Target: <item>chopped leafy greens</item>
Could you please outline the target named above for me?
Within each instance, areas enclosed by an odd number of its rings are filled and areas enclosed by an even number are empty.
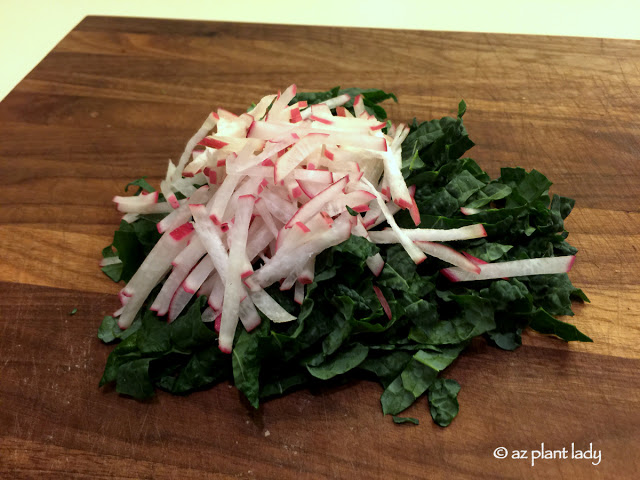
[[[237,329],[231,355],[219,351],[214,323],[201,321],[207,298],[192,299],[182,315],[170,324],[149,309],[150,299],[128,329],[122,331],[113,317],[105,316],[97,335],[105,343],[118,342],[108,358],[100,385],[115,382],[117,392],[139,399],[151,397],[157,387],[178,395],[209,387],[224,380],[232,381],[244,394],[251,405],[257,408],[261,400],[321,382],[354,376],[376,379],[384,389],[381,398],[383,413],[392,415],[394,423],[420,423],[414,418],[396,416],[426,394],[434,423],[448,426],[458,413],[458,382],[438,376],[459,357],[474,337],[481,337],[505,351],[517,348],[527,327],[569,341],[592,341],[575,327],[553,316],[572,315],[571,300],[589,301],[582,291],[574,287],[566,274],[546,275],[452,284],[439,272],[446,264],[432,256],[417,266],[399,244],[375,244],[353,234],[347,241],[326,250],[316,257],[314,282],[308,285],[300,307],[275,285],[266,291],[298,319],[289,323],[271,323],[264,316],[259,326],[249,333],[240,325]],[[456,247],[485,262],[503,261],[574,254],[576,250],[566,240],[564,222],[574,205],[573,200],[548,193],[551,183],[541,172],[504,167],[499,178],[492,179],[465,153],[473,146],[462,120],[467,105],[461,101],[457,116],[419,123],[415,119],[402,146],[402,174],[408,185],[415,185],[415,199],[421,216],[421,228],[454,228],[482,222],[488,237],[457,242]],[[114,281],[129,281],[160,237],[156,225],[164,215],[141,215],[130,224],[123,220],[102,257],[119,262],[105,262],[103,272]],[[344,106],[353,113],[354,96],[362,95],[365,110],[383,122],[388,115],[378,103],[396,96],[381,90],[336,87],[326,92],[298,93],[292,102],[319,103],[347,92],[352,100]],[[367,268],[367,259],[379,253],[385,261],[381,274],[375,278]],[[394,215],[400,227],[411,228],[415,225],[405,209]],[[135,195],[154,190],[143,177],[125,186],[139,188]],[[386,300],[391,317],[386,316],[379,294]],[[462,215],[460,208],[472,209],[470,215]],[[350,215],[360,214],[349,208]]]
[[[410,417],[391,416],[394,423],[399,424],[403,424],[407,423],[417,425],[419,425],[419,420],[415,418],[411,417]]]
[[[457,396],[460,390],[460,385],[455,380],[438,378],[429,390],[429,402],[431,415],[435,423],[443,427],[448,426],[457,415],[459,410],[459,405],[457,400]]]

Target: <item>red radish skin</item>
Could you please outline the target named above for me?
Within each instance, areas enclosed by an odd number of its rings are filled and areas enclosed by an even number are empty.
[[[332,125],[334,123],[330,120],[326,119],[313,115],[312,114],[309,118],[310,120],[315,121],[328,125]]]
[[[188,222],[170,232],[171,237],[178,241],[182,240],[182,239],[191,234],[194,230],[193,223]]]
[[[437,243],[425,241],[415,241],[415,244],[424,252],[430,255],[452,264],[467,271],[477,274],[481,273],[480,266],[472,262],[463,255],[450,247]]]
[[[303,119],[300,113],[300,109],[298,108],[296,108],[291,111],[291,122],[294,123],[302,122],[304,120]]]
[[[463,251],[462,254],[475,264],[478,265],[483,265],[489,263],[468,253]]]
[[[351,209],[359,213],[364,213],[370,210],[370,207],[367,205],[356,205],[358,206],[350,207]]]
[[[300,222],[296,222],[295,225],[296,226],[303,232],[305,233],[309,233],[310,231],[310,230],[304,223]]]
[[[205,174],[208,178],[210,184],[213,185],[217,184],[217,171],[207,167],[204,172]]]
[[[365,113],[364,104],[363,105],[362,95],[358,94],[355,98],[353,104],[353,106],[356,117],[358,117]]]
[[[392,313],[389,305],[387,301],[379,287],[375,286],[373,286],[374,291],[382,306],[385,313],[389,320],[393,319],[392,318]]]
[[[408,209],[412,207],[412,205],[411,203],[406,201],[403,199],[395,199],[394,202],[395,203],[401,208],[404,209]]]
[[[118,294],[121,305],[124,306],[128,302],[131,297],[132,296],[128,294],[122,290],[118,293]]]
[[[409,210],[412,220],[416,226],[419,226],[421,222],[421,217],[417,204],[412,196],[411,198],[412,202],[411,207],[410,205]]]
[[[293,188],[292,193],[294,199],[302,196],[304,192],[303,191],[300,187],[299,184],[298,186]]]
[[[252,135],[254,128],[256,125],[256,121],[254,120],[249,127],[247,131],[247,138],[253,138],[253,135]]]
[[[167,202],[171,205],[172,208],[176,209],[180,206],[178,201],[175,195],[171,195],[167,198]]]
[[[322,217],[328,225],[332,225],[333,223],[333,219],[327,212],[323,211],[320,212],[320,213]]]
[[[198,145],[202,145],[206,147],[217,149],[219,149],[223,148],[229,144],[227,143],[214,138],[208,137],[204,137],[198,144]]]
[[[374,225],[377,219],[377,217],[365,223],[363,223],[365,227],[365,228],[369,229],[370,227]]]
[[[457,276],[454,273],[447,269],[443,269],[439,271],[442,274],[449,280],[453,282],[458,282],[459,280]]]

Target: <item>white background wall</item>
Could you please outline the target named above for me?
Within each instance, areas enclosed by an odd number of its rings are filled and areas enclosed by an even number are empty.
[[[355,26],[433,30],[494,32],[640,39],[640,0],[436,0],[269,0],[13,0],[0,0],[0,99],[4,98],[17,83],[86,15],[106,15],[296,24]]]

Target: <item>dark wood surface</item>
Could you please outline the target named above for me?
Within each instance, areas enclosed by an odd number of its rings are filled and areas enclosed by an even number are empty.
[[[640,287],[638,283],[640,226],[640,42],[572,38],[213,23],[87,17],[0,104],[0,478],[262,478],[285,479],[361,478],[638,478],[640,421]],[[183,398],[161,393],[151,402],[137,402],[96,386],[109,351],[95,336],[101,318],[117,307],[117,287],[100,272],[97,262],[119,219],[110,201],[128,181],[146,174],[155,183],[212,107],[241,111],[251,102],[295,82],[301,90],[326,89],[335,85],[377,87],[397,93],[400,103],[387,109],[394,120],[428,119],[452,113],[461,97],[470,105],[465,122],[477,145],[470,154],[495,177],[501,165],[540,169],[554,182],[553,191],[578,200],[567,225],[571,242],[581,250],[570,278],[591,297],[592,305],[577,305],[573,322],[596,341],[592,344],[568,344],[538,335],[525,335],[523,348],[510,354],[478,342],[451,367],[448,375],[461,381],[460,414],[445,430],[432,424],[425,399],[407,412],[422,419],[419,427],[397,426],[382,416],[379,404],[380,386],[365,381],[322,391],[300,391],[252,410],[227,383]],[[492,456],[495,448],[537,450],[543,442],[550,449],[593,447],[603,453],[598,467],[584,460],[501,460]]]

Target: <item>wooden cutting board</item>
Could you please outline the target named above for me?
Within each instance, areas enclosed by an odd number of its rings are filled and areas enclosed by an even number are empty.
[[[640,42],[618,40],[193,22],[89,17],[76,27],[0,105],[0,478],[228,478],[316,479],[333,478],[637,478],[640,423],[640,286],[638,281],[640,226]],[[477,145],[470,153],[494,177],[503,165],[542,170],[554,182],[553,191],[577,199],[577,206],[567,223],[571,242],[581,250],[570,278],[591,297],[591,305],[576,305],[573,323],[595,340],[593,344],[570,344],[531,333],[517,352],[503,352],[478,341],[449,369],[448,376],[461,382],[460,415],[446,430],[432,424],[425,399],[407,412],[421,420],[420,426],[397,426],[381,415],[379,385],[362,381],[344,387],[313,391],[303,390],[252,409],[229,384],[181,398],[161,393],[150,402],[137,402],[97,386],[110,347],[100,344],[95,334],[102,317],[117,308],[117,287],[98,270],[99,257],[120,219],[110,200],[129,181],[146,174],[155,183],[211,109],[220,106],[239,113],[255,100],[295,82],[304,92],[339,86],[380,87],[397,94],[401,103],[387,105],[393,120],[429,119],[453,113],[461,97],[470,105],[464,122]],[[531,461],[532,452],[543,444],[546,450],[567,449],[569,458]],[[600,462],[571,458],[571,447],[601,451]],[[529,459],[494,458],[497,447],[527,451]]]

